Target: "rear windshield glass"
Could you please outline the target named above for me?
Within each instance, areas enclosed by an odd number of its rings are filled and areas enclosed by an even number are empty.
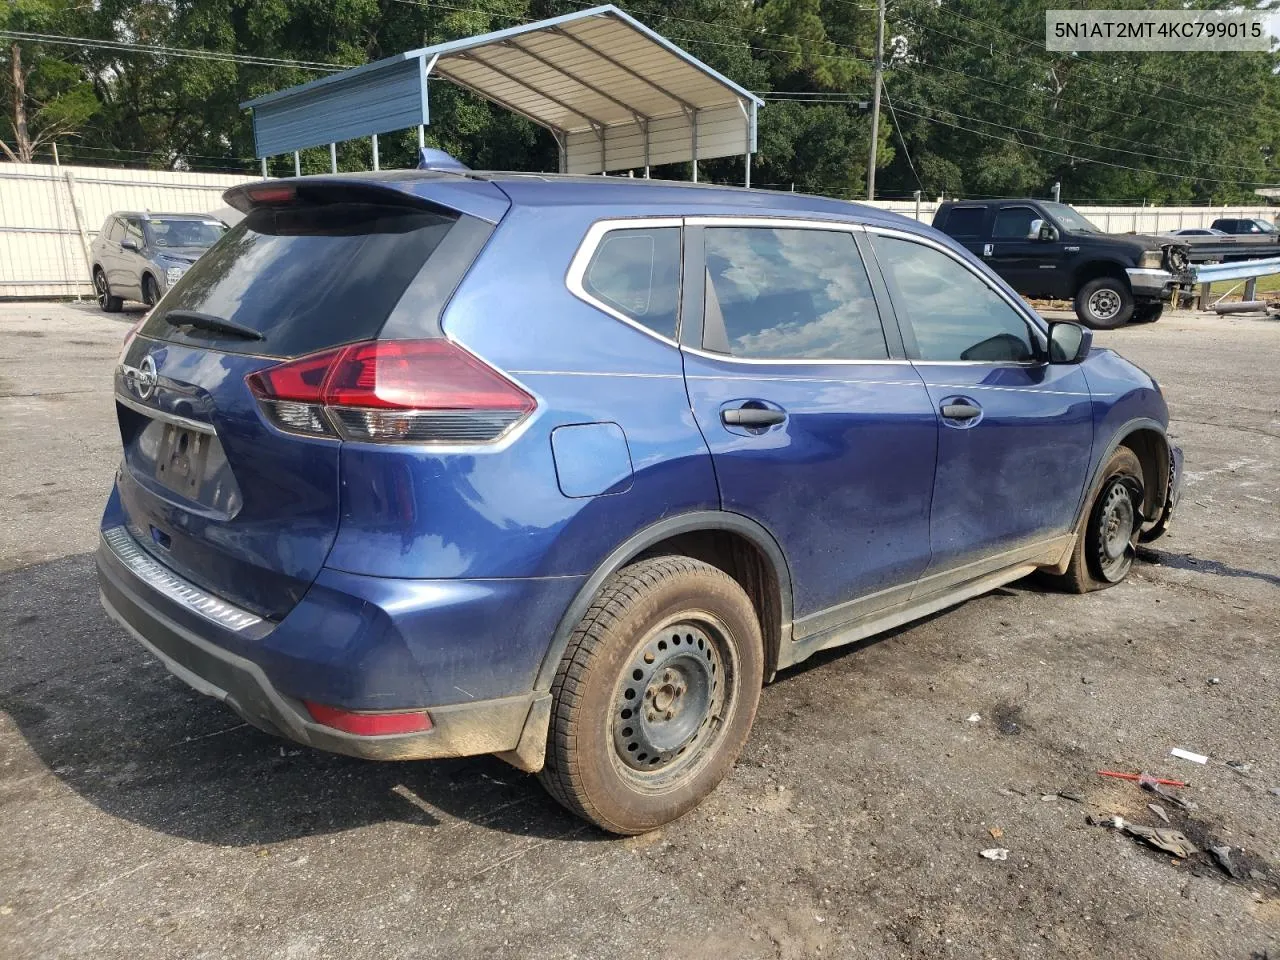
[[[340,344],[375,337],[409,284],[457,219],[444,213],[365,203],[337,203],[293,208],[258,208],[232,229],[193,265],[164,299],[140,331],[147,337],[216,347],[220,351],[290,357]],[[261,334],[262,340],[196,326],[173,325],[165,319],[172,310],[197,312]]]
[[[217,241],[227,229],[223,224],[207,221],[180,219],[166,219],[150,218],[144,222],[144,227],[150,243],[157,247],[208,247]]]

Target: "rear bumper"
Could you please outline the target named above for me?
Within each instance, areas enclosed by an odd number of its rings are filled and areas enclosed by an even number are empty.
[[[172,573],[160,585],[140,574],[113,543],[104,538],[97,553],[101,600],[106,611],[180,679],[199,692],[223,701],[246,721],[263,730],[316,748],[363,758],[383,760],[449,757],[517,751],[529,715],[545,712],[550,698],[530,690],[515,695],[434,705],[429,701],[382,703],[372,684],[378,683],[378,673],[351,666],[342,679],[349,689],[362,689],[365,694],[354,703],[285,690],[280,679],[279,654],[271,655],[271,639],[287,624],[258,621],[235,631],[199,610],[202,591],[190,584],[194,604],[183,600],[180,579],[176,590]],[[350,709],[428,709],[433,728],[419,733],[361,737],[314,722],[302,702],[303,697]],[[323,651],[350,638],[314,635],[309,638],[317,651]],[[368,650],[358,662],[377,661]]]

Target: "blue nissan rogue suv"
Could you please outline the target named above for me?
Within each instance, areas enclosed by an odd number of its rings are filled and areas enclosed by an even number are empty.
[[[1177,499],[1181,454],[1166,438],[1167,409],[1156,382],[1072,323],[1045,323],[977,259],[934,229],[860,205],[795,195],[617,179],[409,171],[260,182],[231,189],[226,200],[247,215],[187,272],[128,336],[114,380],[123,457],[103,518],[98,563],[105,609],[175,674],[264,730],[320,748],[377,760],[496,754],[540,778],[561,803],[610,832],[640,833],[687,813],[723,779],[749,735],[763,682],[819,650],[878,633],[1039,570],[1081,593],[1122,580],[1139,541],[1163,534]]]

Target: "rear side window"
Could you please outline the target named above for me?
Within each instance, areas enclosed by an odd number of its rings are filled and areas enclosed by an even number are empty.
[[[986,207],[955,207],[949,212],[944,231],[955,238],[979,237],[983,236],[983,226],[986,214]]]
[[[630,228],[610,231],[602,237],[583,277],[583,288],[591,296],[633,321],[662,336],[675,339],[680,277],[680,231],[678,227]]]
[[[752,227],[706,228],[705,245],[707,279],[704,319],[704,347],[742,358],[826,360],[831,359],[864,360],[888,358],[888,350],[866,271],[852,234],[846,231]]]
[[[408,286],[454,224],[457,216],[405,207],[363,203],[336,203],[327,205],[256,209],[201,257],[164,299],[140,332],[152,338],[211,345],[222,351],[291,357],[340,344],[375,337]],[[165,322],[169,312],[178,308],[210,315],[263,334],[262,341]]]
[[[1032,221],[1036,218],[1036,214],[1031,208],[1023,207],[1013,207],[1000,210],[997,214],[993,228],[993,239],[1022,240],[1028,238]]]

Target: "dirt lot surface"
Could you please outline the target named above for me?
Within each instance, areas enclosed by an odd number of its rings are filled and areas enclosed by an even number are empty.
[[[81,305],[0,305],[0,851],[0,957],[575,958],[1094,958],[1278,958],[1280,950],[1280,502],[1280,322],[1176,316],[1097,338],[1150,369],[1166,390],[1189,469],[1176,527],[1119,588],[1085,597],[1061,596],[1024,582],[866,644],[820,657],[765,689],[755,730],[739,766],[701,809],[666,829],[631,840],[608,839],[562,812],[530,778],[492,759],[378,765],[302,750],[259,733],[171,677],[100,611],[91,560],[99,511],[118,459],[108,376],[127,323]],[[1192,812],[1161,803],[1194,843],[1230,845],[1241,879],[1231,881],[1204,853],[1181,861],[1085,820],[1092,813],[1160,825],[1139,787],[1095,775],[1102,768],[1188,779]],[[1209,755],[1206,767],[1169,757],[1174,746]],[[980,858],[992,846],[1010,850],[1005,862]]]

